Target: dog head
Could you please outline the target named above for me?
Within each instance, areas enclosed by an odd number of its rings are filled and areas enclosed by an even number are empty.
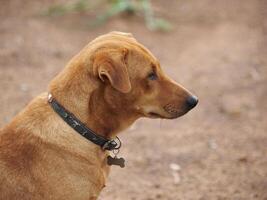
[[[110,108],[113,113],[127,113],[127,116],[135,115],[140,117],[159,118],[163,118],[172,119],[181,116],[197,105],[198,99],[183,87],[172,80],[163,72],[158,61],[149,50],[135,40],[131,34],[116,32],[112,32],[95,39],[90,45],[95,46],[95,49],[92,57],[91,57],[93,65],[93,74],[100,82],[106,106]]]

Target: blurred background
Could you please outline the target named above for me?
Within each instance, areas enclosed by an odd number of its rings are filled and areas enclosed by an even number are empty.
[[[47,89],[48,83],[66,64],[78,52],[92,39],[113,30],[131,32],[137,40],[149,48],[160,61],[163,68],[168,75],[196,94],[200,101],[198,106],[184,117],[174,120],[157,120],[141,119],[121,135],[123,146],[120,155],[127,160],[127,167],[123,169],[113,167],[106,187],[101,194],[100,200],[152,200],[156,199],[167,200],[267,200],[267,37],[267,0],[167,0],[140,1],[51,0],[42,1],[30,0],[0,0],[0,126],[4,125],[34,97]]]

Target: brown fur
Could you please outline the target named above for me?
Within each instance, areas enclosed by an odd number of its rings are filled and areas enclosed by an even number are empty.
[[[97,38],[86,46],[81,52],[72,59],[61,73],[50,82],[49,91],[61,104],[89,127],[99,134],[108,138],[112,138],[124,129],[128,127],[137,119],[141,117],[177,118],[188,111],[185,105],[185,100],[191,94],[182,87],[171,80],[163,73],[157,60],[149,51],[135,40],[131,34],[113,32]],[[47,101],[47,93],[43,93],[35,99],[5,127],[0,132],[0,200],[27,199],[82,199],[96,199],[104,185],[110,168],[106,164],[107,153],[98,146],[88,141],[78,134],[61,119],[51,108]],[[157,80],[149,80],[147,75],[153,71],[157,74]]]

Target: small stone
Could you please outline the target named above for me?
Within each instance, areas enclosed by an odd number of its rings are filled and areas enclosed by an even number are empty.
[[[237,117],[241,116],[242,112],[244,109],[244,108],[248,106],[246,101],[242,100],[241,102],[240,98],[236,98],[236,96],[234,95],[226,95],[221,98],[221,104],[219,106],[220,112],[229,116],[233,117]]]
[[[29,88],[27,84],[21,84],[20,86],[20,90],[24,92],[28,91]]]
[[[181,169],[181,168],[178,164],[174,163],[172,163],[169,165],[170,169],[172,169],[174,171],[180,171]]]
[[[247,157],[243,156],[245,157],[241,157],[237,160],[242,163],[247,163],[248,161]]]
[[[208,141],[208,144],[210,148],[215,150],[216,148],[217,150],[218,146],[215,140],[211,139]]]

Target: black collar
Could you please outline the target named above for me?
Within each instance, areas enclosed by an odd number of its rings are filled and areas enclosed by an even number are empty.
[[[48,97],[48,101],[55,112],[70,126],[77,132],[81,135],[95,144],[99,146],[104,150],[113,150],[118,149],[121,147],[121,143],[118,137],[115,137],[118,139],[119,143],[118,143],[114,140],[110,140],[103,137],[97,134],[86,126],[70,112],[68,111],[53,98],[51,94],[49,94]]]

